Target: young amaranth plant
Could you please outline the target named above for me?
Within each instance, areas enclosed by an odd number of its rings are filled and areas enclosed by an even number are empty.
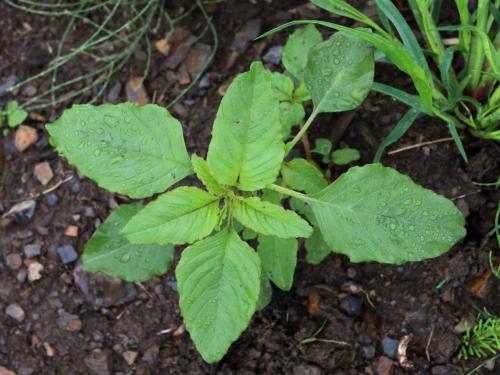
[[[206,160],[195,155],[190,158],[185,147],[180,123],[164,109],[155,105],[135,106],[131,104],[75,105],[47,127],[54,147],[83,173],[105,189],[135,198],[145,198],[161,192],[158,198],[145,206],[137,203],[118,206],[96,231],[85,247],[82,262],[84,269],[131,281],[141,281],[166,272],[173,258],[173,245],[190,244],[182,253],[176,272],[181,311],[187,329],[197,349],[207,362],[218,362],[247,326],[254,312],[270,301],[271,283],[286,291],[292,286],[298,248],[298,238],[325,243],[327,253],[333,251],[345,254],[354,262],[374,261],[397,264],[434,257],[444,253],[465,234],[463,217],[451,201],[417,185],[409,178],[378,163],[352,168],[330,185],[315,166],[303,159],[283,160],[293,144],[283,142],[279,96],[273,88],[272,74],[258,62],[252,64],[250,70],[237,76],[224,95],[217,113]],[[364,44],[353,57],[352,63],[336,73],[319,69],[322,60],[312,62],[312,67],[320,76],[309,85],[314,108],[311,116],[338,108],[336,103],[360,104],[370,90],[370,83],[362,90],[354,84],[352,92],[341,85],[343,97],[337,96],[337,74],[357,82],[373,72],[373,50]],[[161,193],[193,172],[208,190],[186,185]],[[241,238],[243,228],[258,234],[257,252]],[[352,37],[337,33],[333,41],[344,49],[347,57]],[[290,197],[291,210],[284,207],[283,197]],[[323,254],[312,260],[318,262]]]
[[[334,14],[349,18],[369,28],[352,28],[335,23],[315,20],[292,21],[265,33],[262,37],[287,27],[294,25],[311,23],[338,30],[366,41],[377,49],[377,61],[390,62],[411,78],[418,95],[413,95],[393,87],[379,83],[374,83],[373,90],[390,96],[408,105],[410,108],[380,146],[373,161],[379,161],[385,148],[399,139],[411,126],[418,117],[423,114],[439,118],[447,124],[451,135],[464,159],[468,159],[456,128],[466,128],[475,136],[488,139],[500,140],[500,15],[499,10],[500,0],[479,0],[474,12],[470,10],[469,2],[465,0],[454,0],[461,24],[455,26],[438,26],[442,1],[427,1],[409,0],[409,5],[421,34],[425,42],[425,49],[420,46],[416,35],[391,0],[376,0],[375,3],[380,23],[374,21],[354,7],[341,0],[310,0],[316,5]],[[445,38],[441,32],[456,32],[456,38]]]

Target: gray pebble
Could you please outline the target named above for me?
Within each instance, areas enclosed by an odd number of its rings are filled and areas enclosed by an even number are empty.
[[[5,311],[6,314],[19,322],[23,321],[25,317],[25,313],[21,306],[20,305],[16,303],[11,303],[13,304],[8,305]]]
[[[77,260],[78,259],[78,255],[73,246],[68,244],[69,245],[64,245],[57,248],[57,252],[61,260],[64,264],[68,264],[73,262]]]
[[[385,336],[382,340],[382,345],[384,353],[388,356],[392,358],[396,358],[397,350],[397,348],[399,344],[399,340],[393,339],[387,336]]]
[[[37,244],[29,244],[25,246],[24,247],[24,252],[27,258],[28,257],[29,258],[37,256],[41,254],[41,245]]]
[[[5,260],[8,267],[13,270],[17,270],[21,267],[22,263],[22,259],[20,255],[16,253],[11,253],[6,256]]]
[[[49,195],[48,193],[46,200],[48,205],[53,206],[57,204],[59,199],[58,200],[58,196],[54,193],[50,193]]]
[[[363,309],[363,303],[361,299],[356,296],[350,295],[346,295],[340,302],[340,307],[342,311],[351,316],[361,316]]]
[[[283,47],[281,46],[274,46],[270,48],[269,48],[268,52],[263,56],[263,60],[266,62],[271,63],[275,65],[279,65],[281,60],[281,55]]]

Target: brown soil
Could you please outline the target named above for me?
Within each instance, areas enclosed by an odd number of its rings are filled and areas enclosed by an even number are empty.
[[[302,249],[292,291],[285,293],[275,289],[272,303],[254,317],[250,325],[218,365],[209,365],[203,362],[182,326],[173,271],[143,284],[124,283],[81,272],[77,262],[64,266],[54,249],[70,243],[80,255],[84,244],[115,205],[128,200],[100,189],[61,159],[50,146],[44,124],[31,117],[25,123],[36,128],[40,139],[26,151],[20,154],[14,147],[14,131],[0,140],[0,213],[72,175],[72,179],[51,192],[35,198],[37,205],[33,218],[20,223],[2,223],[0,230],[0,365],[20,374],[255,374],[375,374],[388,355],[383,350],[382,339],[411,337],[407,352],[414,369],[403,369],[394,358],[394,374],[463,374],[481,361],[475,360],[463,361],[457,357],[461,336],[456,327],[463,319],[474,318],[479,309],[486,308],[494,314],[500,314],[500,281],[491,278],[483,283],[476,281],[488,270],[487,253],[496,246],[494,240],[484,240],[492,226],[499,198],[499,192],[473,183],[496,181],[499,175],[500,149],[496,143],[474,139],[463,132],[469,163],[463,161],[451,141],[384,156],[383,163],[409,175],[418,183],[452,199],[467,217],[467,236],[448,253],[436,259],[397,266],[374,264],[351,264],[345,256],[332,254],[317,267],[306,264]],[[286,32],[249,46],[230,69],[225,69],[235,34],[249,19],[262,19],[262,32],[289,19],[308,15],[303,1],[288,0],[279,2],[230,1],[214,10],[214,23],[219,32],[220,48],[206,75],[210,86],[202,89],[197,85],[172,111],[183,123],[188,151],[205,155],[212,123],[221,97],[217,91],[236,74],[247,69],[251,61],[259,59],[273,46],[283,44]],[[329,137],[340,146],[356,147],[363,154],[360,163],[370,162],[378,145],[405,111],[405,107],[381,95],[371,94],[345,131],[338,131],[339,116],[322,115],[309,137]],[[44,38],[36,33],[22,34],[23,22],[44,33],[47,41],[55,42],[60,26],[56,22],[47,24],[39,17],[28,16],[0,2],[0,84],[12,73],[24,78],[49,62],[39,52]],[[448,136],[446,127],[438,121],[422,116],[404,138],[390,149]],[[166,78],[164,58],[155,50],[151,74],[144,84],[148,93],[163,91],[159,104],[167,104],[176,94]],[[29,262],[22,249],[29,244],[41,244],[42,253],[33,259],[44,266],[41,279],[31,282],[25,277]],[[377,80],[411,90],[410,81],[390,67],[378,67]],[[46,188],[33,175],[34,164],[48,160],[55,175]],[[6,307],[17,302],[26,313],[21,323],[6,315]],[[319,315],[308,314],[308,296],[319,293]],[[358,284],[367,294],[346,294],[341,287],[348,281]],[[116,80],[124,83],[141,63],[134,60]],[[298,343],[319,329],[327,321],[316,342],[304,346]],[[7,260],[9,254],[20,254],[24,263],[16,269]],[[69,224],[79,227],[78,237],[67,237],[64,232]],[[202,25],[201,15],[195,13],[183,26]],[[47,120],[62,112],[62,107],[40,112]],[[131,366],[124,359],[129,351],[139,353]],[[478,373],[499,374],[499,361],[492,371],[482,368]],[[24,63],[40,56],[39,66]],[[361,307],[347,313],[349,304]],[[473,282],[482,287],[476,290],[469,288]],[[24,93],[20,92],[14,97],[22,101]],[[0,106],[9,98],[0,96]],[[119,99],[127,100],[123,92]]]

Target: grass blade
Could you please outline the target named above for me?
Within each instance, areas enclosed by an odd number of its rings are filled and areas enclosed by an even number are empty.
[[[430,75],[430,71],[424,54],[413,32],[399,11],[390,0],[377,0],[376,3],[380,9],[390,20],[398,31],[399,34],[407,51],[409,52],[419,65],[423,68],[427,75]]]
[[[417,118],[421,113],[417,109],[412,108],[408,110],[395,127],[383,141],[378,148],[375,156],[373,162],[375,163],[379,162],[385,149],[390,145],[394,143],[400,139],[408,130]]]
[[[374,91],[390,96],[399,101],[411,107],[416,109],[420,112],[429,114],[422,102],[419,96],[406,93],[406,92],[384,84],[376,82],[374,82],[372,88]]]

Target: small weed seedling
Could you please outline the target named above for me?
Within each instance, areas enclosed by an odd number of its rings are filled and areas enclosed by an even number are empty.
[[[374,161],[379,161],[385,148],[399,139],[409,128],[419,115],[425,114],[442,119],[448,125],[450,133],[463,157],[468,159],[456,129],[467,127],[473,135],[489,139],[500,140],[500,31],[500,15],[499,10],[500,0],[478,0],[474,13],[470,11],[470,2],[463,0],[455,0],[460,19],[460,25],[438,27],[442,1],[429,1],[409,0],[408,3],[425,42],[426,50],[420,46],[416,36],[391,0],[375,0],[376,6],[381,24],[375,22],[364,14],[342,0],[311,0],[314,4],[328,11],[351,19],[370,28],[352,28],[331,22],[313,20],[293,21],[278,27],[265,35],[292,25],[311,23],[341,31],[345,34],[355,36],[369,43],[377,49],[377,59],[383,62],[390,62],[411,78],[419,96],[411,95],[398,89],[379,83],[373,85],[374,90],[391,96],[411,107],[380,146]],[[443,38],[441,32],[457,32],[456,38]]]
[[[292,103],[276,89],[277,76],[257,62],[233,80],[219,106],[206,159],[195,155],[189,156],[184,143],[181,124],[164,109],[155,105],[135,106],[129,103],[114,105],[75,105],[47,128],[54,147],[83,173],[105,189],[135,198],[145,198],[160,193],[158,198],[145,206],[136,203],[118,206],[96,231],[85,247],[82,262],[84,269],[131,281],[141,281],[166,272],[173,258],[174,245],[190,244],[183,252],[176,271],[181,311],[188,331],[198,350],[207,362],[218,362],[246,327],[255,311],[265,306],[271,299],[271,282],[280,289],[288,290],[292,287],[299,243],[297,238],[305,238],[308,262],[317,263],[333,250],[346,255],[354,262],[374,261],[395,264],[435,257],[445,252],[465,234],[463,217],[451,201],[415,184],[410,178],[380,164],[373,164],[352,168],[330,185],[316,166],[303,158],[284,159],[319,113],[349,110],[359,105],[371,89],[374,63],[373,50],[368,44],[348,34],[340,32],[310,48],[308,59],[301,62],[298,80],[305,79],[300,96],[310,96],[313,104],[312,113],[292,140],[285,144],[283,133],[288,124],[282,114],[283,103]],[[206,189],[183,186],[162,192],[194,172]],[[257,248],[253,249],[244,239],[256,238]],[[299,96],[293,84],[292,95]]]
[[[485,318],[479,317],[477,323],[474,327],[471,327],[467,321],[465,324],[465,329],[466,329],[461,348],[460,347],[459,357],[466,360],[471,356],[482,358],[491,355],[495,355],[500,353],[500,318],[487,313]]]
[[[4,112],[0,111],[0,128],[6,119],[6,123],[10,128],[14,128],[21,124],[27,118],[28,114],[27,112],[20,108],[17,102],[12,100],[7,103],[6,109]]]

